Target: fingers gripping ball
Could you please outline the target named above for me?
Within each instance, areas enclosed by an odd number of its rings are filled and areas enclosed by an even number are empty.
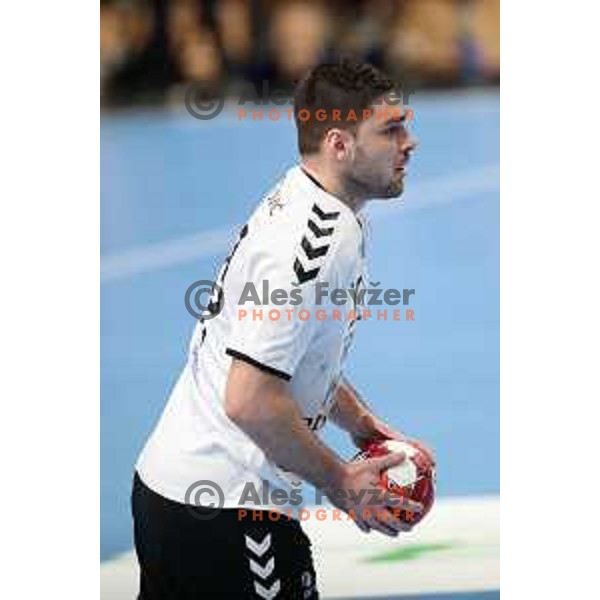
[[[421,513],[415,513],[411,523],[415,524],[422,520],[430,510],[434,502],[436,476],[434,459],[430,452],[417,443],[409,440],[387,440],[383,441],[372,441],[366,444],[364,451],[356,458],[363,459],[380,457],[390,453],[403,452],[407,457],[400,465],[387,469],[381,473],[380,482],[385,489],[397,494],[403,498],[422,504],[424,509]]]

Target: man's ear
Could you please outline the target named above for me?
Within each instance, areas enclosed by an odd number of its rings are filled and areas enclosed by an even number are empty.
[[[350,132],[339,128],[333,128],[328,130],[324,139],[324,144],[328,151],[336,160],[340,161],[345,160],[353,155],[354,151],[354,139]]]

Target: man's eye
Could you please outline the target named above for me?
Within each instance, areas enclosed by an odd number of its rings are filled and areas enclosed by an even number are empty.
[[[383,134],[387,136],[394,136],[399,134],[401,135],[406,133],[406,128],[402,125],[398,125],[400,126],[393,126],[383,130]]]

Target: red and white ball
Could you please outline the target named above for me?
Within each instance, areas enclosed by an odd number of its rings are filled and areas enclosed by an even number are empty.
[[[417,442],[406,439],[401,441],[397,440],[373,441],[367,443],[363,452],[356,458],[363,459],[380,457],[390,453],[404,453],[407,457],[400,465],[388,469],[382,472],[380,480],[382,487],[405,498],[422,504],[424,508],[423,512],[414,514],[412,519],[405,519],[404,511],[401,512],[401,519],[414,524],[422,520],[430,510],[434,502],[436,477],[435,466],[435,461],[431,453],[424,448]]]

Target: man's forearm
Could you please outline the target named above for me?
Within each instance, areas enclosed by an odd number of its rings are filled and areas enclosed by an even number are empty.
[[[338,385],[335,394],[335,403],[331,411],[330,416],[336,425],[351,434],[355,434],[360,430],[361,424],[361,420],[366,416],[373,416],[372,413],[358,393],[346,379],[342,379]]]
[[[331,412],[333,422],[350,434],[356,446],[362,449],[366,443],[372,440],[393,439],[404,439],[403,434],[391,428],[374,414],[352,385],[346,380],[342,380],[336,391],[336,403]]]
[[[251,380],[247,375],[255,375],[249,370],[253,368],[238,363],[232,367],[227,393],[228,398],[227,414],[263,451],[272,462],[293,472],[319,489],[326,489],[334,487],[343,479],[345,463],[330,449],[319,440],[307,427],[287,387],[282,383],[271,380],[264,380],[259,387],[254,387],[255,376]],[[236,398],[245,397],[245,402],[236,402]]]
[[[339,457],[319,440],[308,428],[291,397],[284,394],[276,394],[269,401],[269,412],[259,421],[250,420],[243,425],[244,430],[275,464],[293,472],[320,489],[331,487],[333,480],[340,480],[343,464]]]

